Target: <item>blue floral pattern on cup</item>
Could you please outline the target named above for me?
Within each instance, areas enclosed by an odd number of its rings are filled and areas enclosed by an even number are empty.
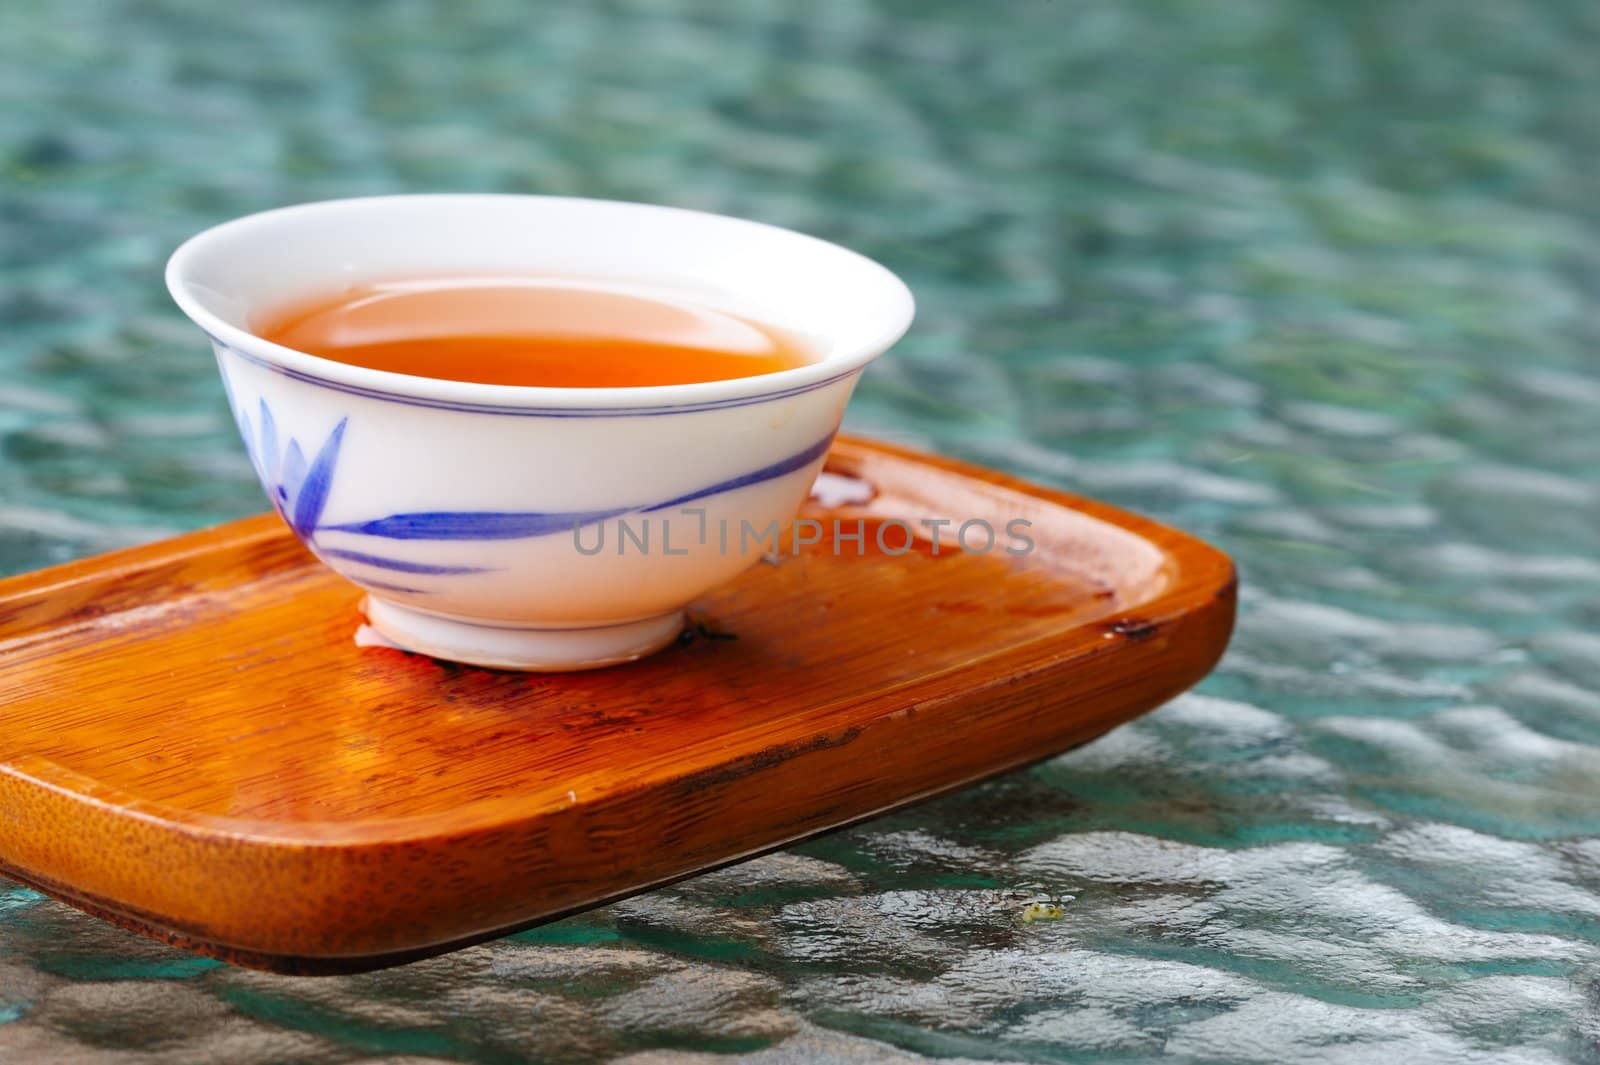
[[[330,492],[339,451],[348,421],[347,417],[340,420],[309,462],[299,443],[292,438],[280,442],[276,421],[263,398],[259,404],[258,426],[253,434],[248,418],[240,412],[236,413],[250,457],[275,508],[297,535],[309,542],[313,540]]]
[[[585,511],[555,512],[439,511],[397,513],[367,520],[321,525],[321,520],[331,489],[349,417],[342,417],[308,462],[302,445],[294,438],[281,439],[276,420],[264,398],[260,400],[255,426],[239,406],[233,409],[251,460],[276,509],[298,537],[324,557],[405,574],[438,576],[490,572],[483,567],[431,564],[317,544],[318,532],[336,532],[393,541],[484,541],[535,538],[574,529],[624,515],[659,512],[799,471],[826,453],[834,434],[830,433],[804,450],[771,464],[659,502]]]

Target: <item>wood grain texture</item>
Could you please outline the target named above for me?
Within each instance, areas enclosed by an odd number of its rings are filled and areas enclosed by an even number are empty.
[[[593,905],[849,823],[1076,746],[1186,689],[1213,667],[1231,634],[1236,586],[1230,561],[1198,540],[1128,513],[950,461],[841,438],[828,468],[869,482],[870,502],[806,511],[825,526],[823,542],[763,564],[693,606],[693,638],[641,663],[591,673],[535,675],[480,670],[353,643],[361,593],[314,561],[270,515],[0,583],[0,868],[61,898],[144,933],[250,966],[301,972],[358,970],[412,959]],[[874,549],[878,524],[934,518],[1031,521],[1032,554],[970,553],[925,538],[898,557]],[[866,532],[865,547],[829,536],[833,519]]]

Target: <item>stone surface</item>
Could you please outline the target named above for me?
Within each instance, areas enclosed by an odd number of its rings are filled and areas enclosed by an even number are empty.
[[[9,885],[0,888],[0,1060],[38,1062],[707,1062],[1112,1061],[1600,1061],[1600,301],[1600,62],[1600,7],[1586,0],[1414,3],[875,0],[632,0],[566,5],[61,2],[0,8],[0,572],[20,571],[262,509],[201,338],[169,304],[159,278],[169,248],[206,224],[281,203],[348,194],[447,189],[563,193],[651,200],[747,215],[841,240],[901,270],[920,296],[918,327],[863,383],[849,425],[1107,498],[1193,530],[1235,554],[1244,576],[1237,645],[1201,691],[1077,753],[893,818],[490,945],[391,972],[313,982],[239,972],[146,943]]]

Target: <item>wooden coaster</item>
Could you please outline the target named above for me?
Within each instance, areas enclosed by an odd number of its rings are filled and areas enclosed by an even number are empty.
[[[265,516],[0,582],[0,871],[118,924],[234,963],[289,972],[348,972],[415,960],[603,903],[893,809],[1077,746],[1187,689],[1214,666],[1232,631],[1236,581],[1228,558],[1194,538],[1127,513],[976,467],[841,438],[806,516],[819,522],[820,542],[782,552],[694,605],[684,641],[640,663],[589,673],[538,675],[486,671],[356,643],[361,593],[310,558],[275,517]],[[937,548],[923,520],[945,518]]]

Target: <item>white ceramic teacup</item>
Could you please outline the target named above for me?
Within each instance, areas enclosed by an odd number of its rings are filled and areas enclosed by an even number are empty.
[[[744,569],[772,544],[762,533],[791,523],[825,457],[859,372],[903,334],[914,312],[911,294],[888,269],[838,246],[771,226],[686,210],[584,199],[485,195],[417,195],[323,202],[265,212],[209,229],[182,245],[168,262],[167,283],[175,301],[211,338],[234,414],[265,490],[294,533],[328,565],[368,591],[368,621],[400,647],[477,665],[536,670],[580,669],[631,660],[667,645],[681,629],[685,604]],[[546,277],[691,299],[798,335],[820,357],[811,365],[760,376],[684,385],[594,389],[516,387],[424,378],[356,367],[281,347],[252,333],[252,320],[289,302],[367,281],[455,277]]]

